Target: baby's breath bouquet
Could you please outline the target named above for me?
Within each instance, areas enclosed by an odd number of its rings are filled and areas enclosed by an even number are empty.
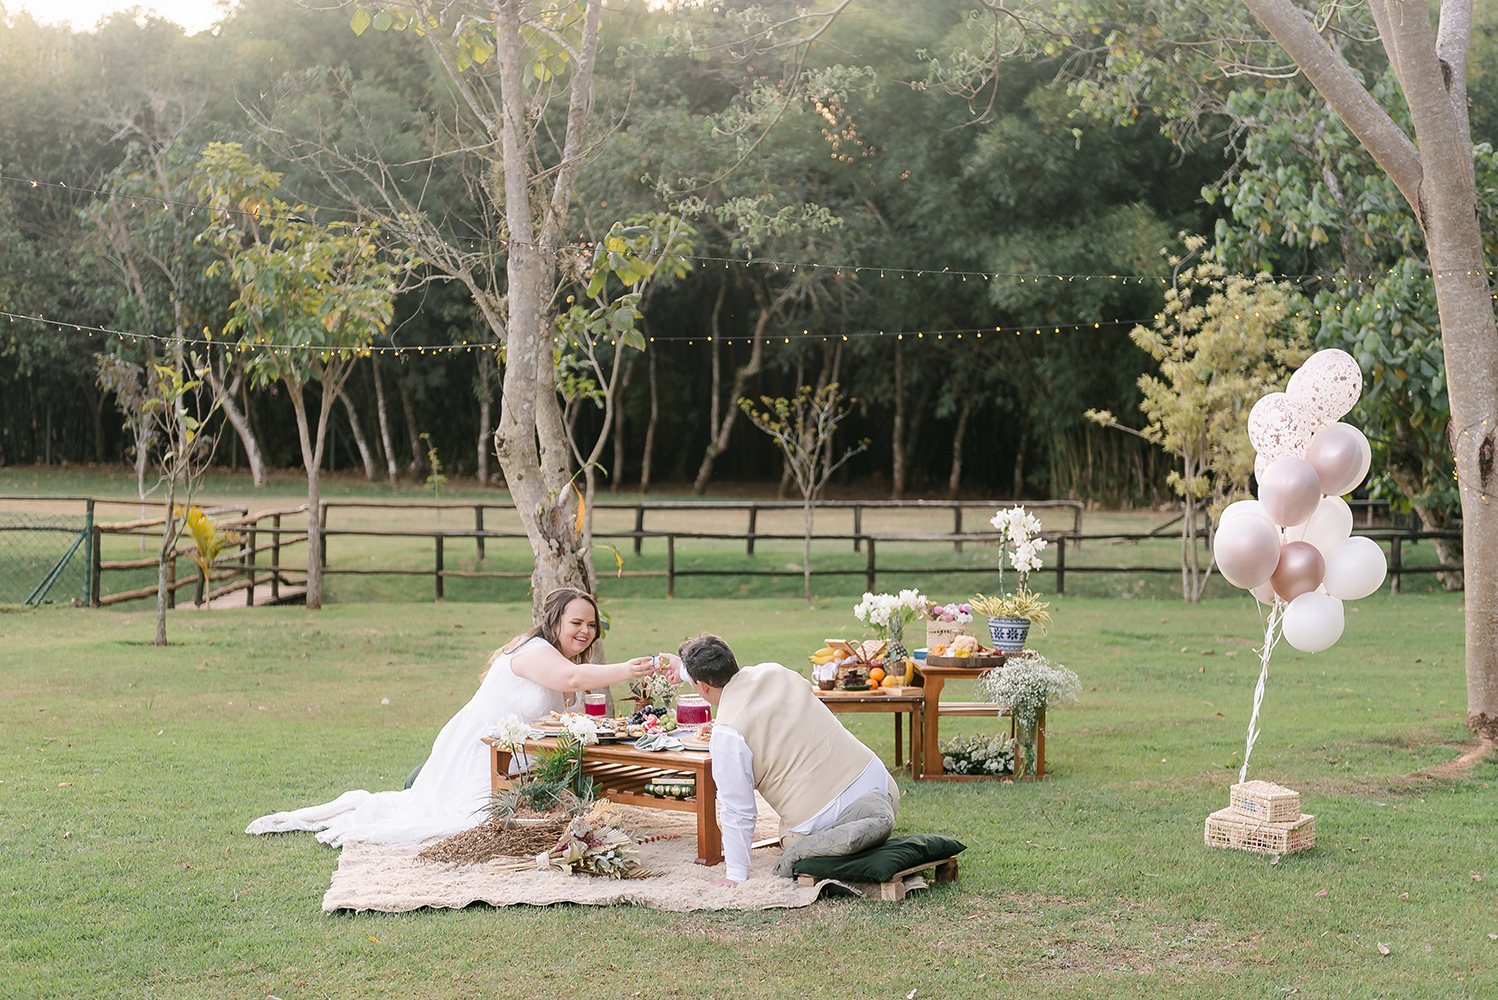
[[[1024,747],[1023,772],[1034,774],[1034,749],[1040,716],[1049,709],[1074,704],[1080,695],[1080,680],[1074,672],[1062,665],[1054,665],[1039,653],[1027,652],[1022,655],[1009,658],[1002,667],[983,674],[975,684],[975,692],[984,699],[1009,708]]]

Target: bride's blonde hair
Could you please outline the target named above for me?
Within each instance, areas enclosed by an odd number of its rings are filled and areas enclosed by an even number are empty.
[[[589,654],[601,635],[601,617],[595,598],[586,592],[573,587],[563,587],[552,590],[544,597],[538,622],[533,628],[517,636],[499,650],[498,656],[511,652],[530,639],[538,636],[544,639],[560,651],[559,625],[568,605],[574,600],[581,599],[587,601],[592,608],[599,627],[592,642],[572,660],[579,663],[586,662]]]

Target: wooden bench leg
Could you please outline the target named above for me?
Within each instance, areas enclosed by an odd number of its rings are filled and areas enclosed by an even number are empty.
[[[941,863],[936,866],[935,873],[935,880],[938,882],[954,882],[958,880],[959,876],[958,860],[953,859]]]
[[[879,888],[880,892],[879,901],[902,901],[906,896],[904,881],[901,877],[889,882],[880,883]]]

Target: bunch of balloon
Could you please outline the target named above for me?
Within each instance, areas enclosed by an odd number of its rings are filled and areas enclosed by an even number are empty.
[[[1223,577],[1270,607],[1240,781],[1246,781],[1249,758],[1258,733],[1258,720],[1271,652],[1281,635],[1293,648],[1314,654],[1338,642],[1345,625],[1342,601],[1367,597],[1381,587],[1387,570],[1384,552],[1372,538],[1350,536],[1354,517],[1342,497],[1363,483],[1371,464],[1371,446],[1360,429],[1340,421],[1356,403],[1362,391],[1362,372],[1349,353],[1333,348],[1315,353],[1291,377],[1284,392],[1267,393],[1254,404],[1248,419],[1248,437],[1256,450],[1255,471],[1259,489],[1258,499],[1233,502],[1221,515],[1214,540],[1213,557]]]

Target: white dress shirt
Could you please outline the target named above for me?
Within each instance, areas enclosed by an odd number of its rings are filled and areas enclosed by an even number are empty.
[[[720,825],[722,829],[727,878],[736,882],[747,881],[755,826],[757,821],[757,805],[754,792],[753,754],[740,732],[715,721],[709,741],[713,776],[717,789]],[[840,813],[861,796],[872,790],[888,793],[892,780],[882,761],[876,756],[857,779],[810,819],[792,828],[791,833],[810,834],[830,827]]]

